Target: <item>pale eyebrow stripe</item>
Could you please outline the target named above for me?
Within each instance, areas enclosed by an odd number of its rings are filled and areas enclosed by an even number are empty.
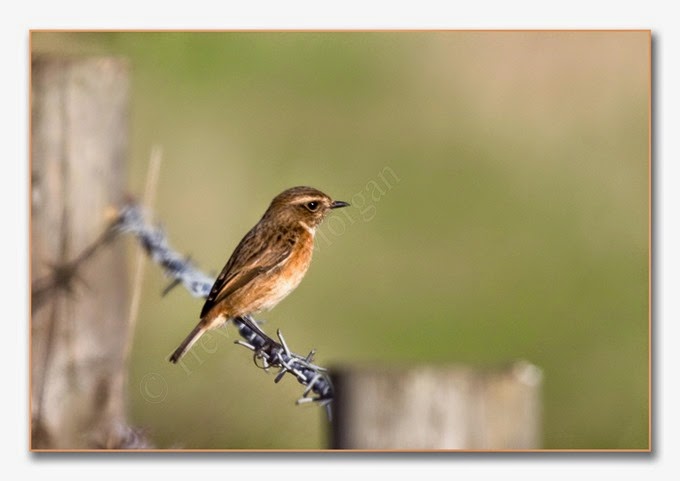
[[[298,203],[306,203],[310,201],[319,201],[322,199],[318,196],[306,196],[297,199]]]

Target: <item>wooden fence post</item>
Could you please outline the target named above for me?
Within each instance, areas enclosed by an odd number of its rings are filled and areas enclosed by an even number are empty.
[[[31,83],[31,282],[48,277],[55,266],[71,260],[97,239],[107,225],[106,208],[121,205],[125,189],[126,175],[125,167],[128,130],[128,66],[124,60],[109,58],[70,58],[39,57],[32,60]],[[33,291],[31,329],[31,449],[58,449],[116,447],[125,428],[124,347],[128,336],[127,317],[129,306],[123,245],[115,244],[100,251],[78,269],[76,276],[51,291],[44,301],[37,303]]]
[[[540,398],[541,370],[523,360],[503,369],[478,369],[460,366],[428,366],[408,368],[352,368],[335,370],[333,377],[335,392],[331,445],[335,449],[422,450],[450,449],[473,450],[540,449],[541,407]]]

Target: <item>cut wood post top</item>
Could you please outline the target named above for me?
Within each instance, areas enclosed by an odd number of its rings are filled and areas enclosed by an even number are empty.
[[[343,449],[410,450],[430,449],[491,450],[540,448],[541,395],[542,373],[538,367],[526,361],[518,361],[502,367],[484,368],[459,365],[425,365],[409,367],[366,366],[340,367],[333,370],[333,380],[335,388],[334,415],[331,437],[331,447]]]

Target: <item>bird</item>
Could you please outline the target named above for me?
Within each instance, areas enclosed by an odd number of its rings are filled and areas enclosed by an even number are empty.
[[[170,357],[170,362],[176,364],[201,336],[208,331],[224,325],[230,320],[239,317],[247,318],[253,314],[271,309],[287,296],[299,285],[310,265],[312,257],[316,230],[331,210],[350,206],[348,202],[335,200],[314,187],[298,186],[286,190],[274,197],[261,219],[240,241],[215,281],[200,313],[200,320],[196,326],[182,342]]]

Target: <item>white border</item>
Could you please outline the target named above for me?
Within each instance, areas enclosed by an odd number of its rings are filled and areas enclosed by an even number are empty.
[[[678,405],[678,328],[680,317],[677,304],[678,288],[671,274],[678,272],[679,159],[677,142],[671,145],[679,130],[677,122],[679,78],[678,73],[678,18],[672,2],[650,1],[645,2],[578,0],[559,2],[518,0],[514,1],[441,2],[429,1],[277,1],[207,2],[197,0],[172,4],[168,1],[153,4],[127,0],[106,3],[65,0],[48,2],[28,1],[5,5],[1,21],[2,97],[2,170],[0,192],[2,199],[2,276],[3,320],[1,357],[3,394],[0,399],[4,475],[52,477],[116,479],[133,470],[164,481],[218,476],[230,479],[251,479],[262,476],[346,479],[348,474],[359,472],[381,479],[397,474],[409,478],[426,478],[444,469],[457,476],[563,480],[606,476],[615,480],[670,479],[678,469]],[[430,455],[426,456],[382,455],[309,455],[245,456],[217,455],[37,456],[28,454],[27,423],[27,232],[28,30],[32,28],[143,28],[216,29],[267,28],[273,29],[486,28],[629,28],[653,30],[655,55],[655,146],[655,255],[655,379],[656,385],[654,454],[614,455]]]

